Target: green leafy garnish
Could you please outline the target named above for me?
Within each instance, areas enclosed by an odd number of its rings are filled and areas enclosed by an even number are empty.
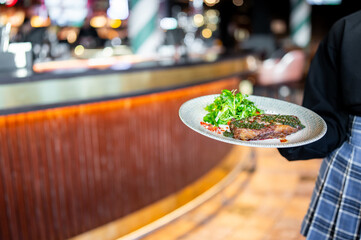
[[[254,103],[247,99],[248,95],[240,93],[241,92],[236,93],[236,90],[229,91],[231,90],[224,89],[219,96],[215,98],[214,102],[206,106],[205,110],[209,112],[204,116],[203,121],[211,124],[217,126],[226,124],[233,119],[240,119],[245,118],[263,113],[263,111],[256,107]]]

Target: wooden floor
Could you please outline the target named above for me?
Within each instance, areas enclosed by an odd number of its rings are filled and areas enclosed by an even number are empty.
[[[282,239],[293,240],[305,239],[299,233],[301,223],[308,206],[321,161],[319,159],[307,161],[288,162],[280,155],[276,149],[253,148],[253,166],[246,171],[240,172],[232,183],[205,203],[170,223],[138,239],[147,240],[269,240],[278,240]]]

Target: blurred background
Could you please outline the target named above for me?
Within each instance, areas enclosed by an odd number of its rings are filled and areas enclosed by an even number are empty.
[[[73,1],[43,0],[2,0],[0,4],[0,23],[2,27],[2,52],[14,52],[25,51],[30,53],[29,61],[35,66],[28,68],[38,72],[53,70],[52,65],[42,64],[50,61],[138,55],[127,62],[140,61],[177,61],[209,57],[214,58],[219,55],[247,51],[253,51],[261,60],[283,56],[284,53],[294,48],[302,48],[308,55],[313,53],[319,41],[337,19],[359,9],[360,5],[357,1],[307,0],[308,7],[300,6],[299,1],[281,0],[274,2],[263,0],[196,0],[192,1],[182,0],[156,0],[137,6],[137,1],[117,0],[83,0]],[[17,66],[25,65],[24,61],[16,60]],[[149,7],[148,11],[144,9],[137,10],[141,7]],[[76,65],[71,68],[81,67]],[[20,45],[14,43],[25,43]]]
[[[320,42],[338,19],[361,9],[361,1],[349,0],[68,0],[0,0],[0,239],[35,239],[111,240],[115,239],[178,240],[239,240],[303,239],[298,232],[308,205],[321,160],[288,162],[280,156],[275,148],[256,148],[226,144],[200,135],[184,125],[179,116],[179,110],[183,103],[196,97],[219,93],[223,89],[236,89],[243,93],[284,100],[298,105],[302,103],[304,82],[310,62]]]

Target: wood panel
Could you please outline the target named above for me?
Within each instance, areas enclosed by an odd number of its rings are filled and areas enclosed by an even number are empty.
[[[181,122],[178,116],[178,111],[181,104],[188,99],[202,95],[216,93],[225,88],[232,89],[238,87],[238,78],[231,78],[181,89],[110,101],[79,105],[4,116],[0,116],[0,203],[0,239],[64,239],[74,236],[125,216],[173,193],[192,183],[220,162],[230,149],[231,145],[217,142],[195,133],[186,127]]]

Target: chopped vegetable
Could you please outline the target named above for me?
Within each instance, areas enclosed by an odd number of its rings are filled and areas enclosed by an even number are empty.
[[[203,121],[217,126],[226,124],[233,119],[237,119],[237,120],[248,117],[256,115],[264,112],[256,107],[254,103],[247,99],[248,95],[240,93],[240,92],[236,93],[236,90],[229,91],[231,90],[224,89],[219,96],[215,98],[214,102],[206,106],[205,109],[208,112],[206,116],[204,116]]]

